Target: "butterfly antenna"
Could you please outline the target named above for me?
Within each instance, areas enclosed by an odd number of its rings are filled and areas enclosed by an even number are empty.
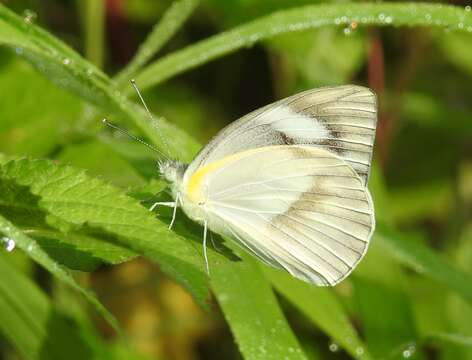
[[[167,150],[169,148],[168,144],[165,139],[162,135],[161,131],[159,131],[159,127],[158,123],[154,120],[154,118],[145,101],[136,83],[135,79],[131,79],[130,81],[132,86],[137,94],[151,121],[158,129],[158,133],[161,141]]]
[[[146,142],[136,136],[133,135],[127,131],[113,124],[106,119],[102,119],[102,123],[111,128],[118,131],[123,134],[136,141],[144,145],[155,152],[159,154],[168,160],[171,160],[168,156],[158,149]]]

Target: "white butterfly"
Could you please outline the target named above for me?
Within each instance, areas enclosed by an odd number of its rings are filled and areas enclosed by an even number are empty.
[[[170,184],[175,202],[169,203],[155,203],[174,207],[174,221],[176,208],[180,205],[187,216],[204,225],[204,253],[206,262],[206,247],[207,229],[231,237],[235,242],[267,264],[284,269],[297,278],[319,285],[335,285],[349,275],[366,252],[375,224],[373,203],[367,187],[376,127],[377,113],[376,98],[372,91],[363,87],[349,85],[309,90],[261,108],[230,124],[208,143],[188,166],[175,161],[160,162],[160,172]]]

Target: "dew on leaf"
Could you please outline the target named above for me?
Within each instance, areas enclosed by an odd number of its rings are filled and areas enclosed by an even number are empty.
[[[415,353],[416,349],[416,348],[415,344],[411,344],[404,350],[403,350],[402,354],[403,358],[410,358]]]
[[[23,19],[25,23],[30,23],[34,22],[37,17],[37,14],[33,11],[28,9],[23,12]]]
[[[364,348],[362,347],[357,347],[355,351],[356,351],[356,355],[360,357],[362,357],[363,354],[364,356]]]
[[[7,237],[3,237],[2,239],[1,237],[1,242],[5,243],[4,244],[4,247],[7,252],[11,252],[15,249],[16,245],[15,241],[12,239]]]
[[[333,342],[329,344],[329,349],[331,352],[335,352],[339,351],[339,347],[338,344],[337,344]]]

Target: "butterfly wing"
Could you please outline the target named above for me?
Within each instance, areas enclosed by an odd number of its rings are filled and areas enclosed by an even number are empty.
[[[365,253],[374,227],[373,205],[368,191],[359,175],[342,159],[326,150],[309,146],[291,145],[287,146],[268,146],[236,153],[200,168],[194,173],[186,173],[184,179],[185,199],[195,204],[203,204],[211,230],[230,235],[235,241],[268,264],[286,270],[294,276],[306,281],[320,285],[335,285],[349,274]]]
[[[377,110],[376,97],[370,89],[364,87],[349,85],[309,90],[284,99],[257,110],[230,124],[217,135],[197,156],[190,166],[189,171],[193,172],[200,167],[241,151],[272,145],[289,145],[300,144],[313,146],[327,150],[345,160],[357,173],[366,186],[370,167],[377,120]]]

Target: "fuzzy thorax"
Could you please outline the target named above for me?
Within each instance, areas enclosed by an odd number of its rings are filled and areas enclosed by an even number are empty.
[[[159,171],[164,178],[171,186],[173,191],[179,189],[181,185],[183,180],[183,176],[186,168],[186,165],[177,161],[173,160],[166,160],[166,161],[158,163],[159,167]]]
[[[169,183],[174,199],[179,202],[178,206],[181,206],[186,215],[197,222],[202,223],[207,219],[207,211],[205,202],[197,201],[193,198],[188,196],[188,186],[185,182],[184,176],[187,165],[181,163],[176,161],[159,162],[159,169],[165,180]]]

